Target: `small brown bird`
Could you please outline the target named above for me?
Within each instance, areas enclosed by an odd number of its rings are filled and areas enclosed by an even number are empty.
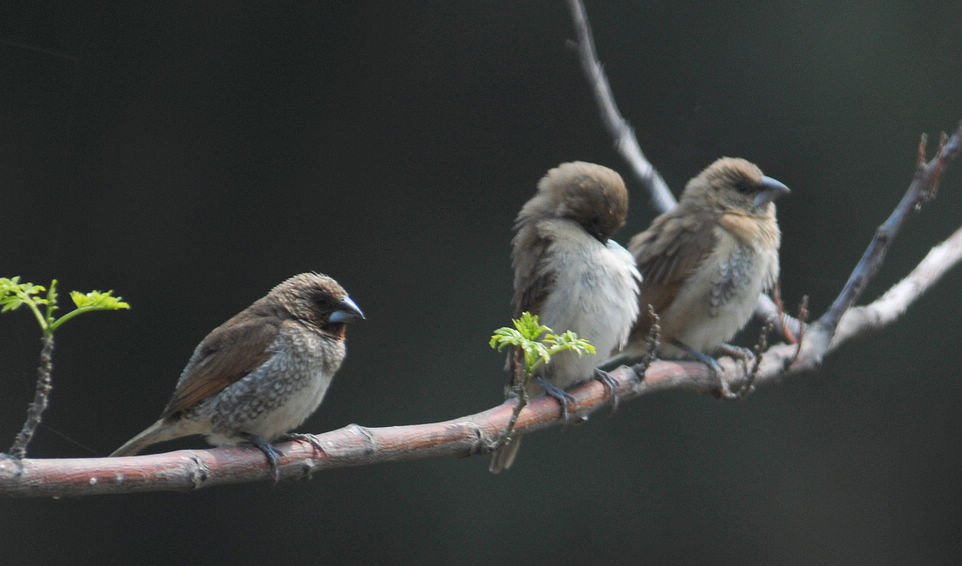
[[[572,352],[562,352],[552,357],[550,363],[539,367],[527,390],[531,396],[544,390],[559,401],[566,416],[568,397],[563,389],[579,381],[589,378],[608,353],[624,344],[637,313],[637,296],[640,277],[630,253],[609,238],[625,223],[629,196],[620,175],[611,169],[591,163],[573,162],[552,169],[539,181],[537,193],[522,208],[516,220],[511,262],[515,271],[512,307],[515,318],[525,311],[539,315],[540,322],[558,332],[572,330],[595,346],[597,354],[580,356]],[[489,470],[496,473],[511,466],[520,445],[521,437],[516,435],[494,453]],[[508,355],[509,382],[508,395],[517,383],[521,372],[519,355],[514,351]],[[606,374],[595,374],[605,383]]]
[[[213,446],[249,441],[265,453],[277,478],[277,456],[270,444],[306,420],[320,404],[346,353],[345,340],[346,323],[364,318],[362,311],[335,280],[325,275],[304,272],[276,286],[266,295],[209,333],[196,348],[178,381],[174,393],[158,421],[113,452],[111,456],[134,455],[151,444],[194,434],[204,434]]]
[[[760,294],[770,289],[778,278],[780,235],[773,200],[790,192],[784,184],[763,174],[757,166],[743,159],[726,157],[717,160],[688,183],[677,206],[656,218],[650,227],[632,238],[629,247],[644,278],[639,299],[641,314],[622,353],[634,357],[646,354],[651,319],[645,315],[650,304],[661,319],[660,353],[667,358],[694,357],[708,364],[719,378],[722,396],[733,395],[715,360],[706,356],[723,347],[749,320]]]

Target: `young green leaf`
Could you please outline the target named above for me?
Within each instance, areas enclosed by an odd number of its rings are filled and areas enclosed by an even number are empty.
[[[591,354],[597,353],[595,347],[586,340],[578,338],[577,334],[569,330],[560,335],[549,334],[545,338],[545,343],[549,345],[549,350],[553,353],[567,350],[574,351],[580,357],[586,353]]]
[[[92,310],[109,310],[130,309],[129,304],[121,300],[121,298],[112,296],[112,291],[101,292],[95,290],[84,294],[78,291],[71,291],[71,297],[76,307]]]
[[[19,275],[11,278],[0,278],[0,312],[5,312],[14,310],[25,304],[37,306],[47,304],[47,300],[41,297],[34,296],[46,290],[43,286],[37,285],[30,283],[19,283]]]
[[[560,352],[568,350],[575,352],[578,356],[595,353],[595,348],[586,340],[577,337],[576,333],[569,330],[559,335],[554,334],[552,329],[539,323],[538,315],[534,315],[525,311],[518,319],[512,319],[515,328],[503,327],[496,329],[490,341],[490,346],[499,351],[508,346],[515,346],[521,349],[524,354],[525,364],[525,374],[530,375],[539,365],[550,363],[551,356]]]
[[[100,310],[109,310],[130,309],[129,304],[123,301],[121,297],[115,297],[111,295],[112,291],[102,292],[94,290],[85,294],[77,291],[71,291],[71,297],[77,308],[69,312],[52,322],[50,325],[51,330],[57,330],[61,325],[75,316],[82,313]]]
[[[71,296],[76,308],[55,320],[53,313],[58,310],[57,279],[52,281],[49,288],[31,283],[20,283],[19,276],[9,278],[0,278],[0,313],[14,310],[25,304],[32,311],[45,335],[51,333],[68,320],[81,313],[99,310],[110,310],[127,309],[131,307],[119,297],[112,296],[112,291],[102,292],[96,290],[85,294],[77,291],[72,291]],[[46,297],[37,296],[46,290]],[[39,307],[45,307],[42,314]]]
[[[575,332],[568,330],[559,335],[550,328],[541,324],[537,316],[525,311],[519,318],[512,320],[514,328],[504,327],[495,330],[490,341],[490,347],[499,351],[508,346],[518,347],[524,353],[524,367],[518,381],[513,385],[518,401],[513,410],[507,426],[499,442],[499,446],[506,444],[510,439],[522,409],[528,404],[528,394],[526,388],[534,370],[542,364],[549,364],[552,356],[562,351],[573,351],[580,357],[586,353],[595,354],[595,347],[586,340],[577,337]]]
[[[57,280],[52,280],[49,289],[30,283],[20,283],[19,276],[9,278],[0,278],[0,313],[13,310],[25,304],[32,311],[43,333],[43,345],[38,373],[35,396],[28,409],[26,421],[17,436],[9,452],[16,460],[22,460],[26,455],[28,446],[42,418],[43,413],[49,402],[49,395],[52,388],[54,333],[57,328],[71,318],[81,313],[97,310],[114,310],[131,308],[118,297],[112,297],[112,291],[103,292],[93,291],[85,294],[75,291],[70,293],[76,308],[59,318],[54,319],[54,312],[58,309]],[[37,296],[46,290],[46,297]],[[41,313],[40,306],[45,307]]]

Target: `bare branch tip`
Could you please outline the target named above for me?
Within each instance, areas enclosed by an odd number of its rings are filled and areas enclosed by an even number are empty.
[[[651,325],[646,340],[646,351],[639,363],[632,368],[639,379],[644,381],[647,370],[656,358],[660,342],[661,329],[659,316],[655,311],[652,305],[649,304],[647,308],[647,315],[651,321]]]
[[[647,355],[649,355],[653,358],[658,348],[659,344],[661,330],[660,323],[660,317],[655,311],[653,306],[650,303],[647,308],[647,315],[651,321],[651,324],[648,335],[646,339]]]
[[[780,281],[776,280],[772,289],[772,298],[776,308],[776,316],[783,335],[789,344],[794,344],[798,341],[789,327],[787,320],[788,316],[785,312],[781,296]],[[774,323],[776,319],[769,319],[768,323]]]
[[[800,329],[797,339],[795,351],[788,365],[790,367],[796,362],[800,355],[805,333],[806,323],[809,315],[808,306],[809,299],[808,295],[803,295],[798,308],[798,319],[800,323]]]
[[[754,348],[754,358],[752,366],[748,371],[746,383],[742,389],[739,397],[746,396],[754,391],[755,387],[755,383],[765,351],[768,349],[768,335],[773,331],[775,324],[773,320],[769,320],[763,325],[757,342]]]
[[[920,139],[918,147],[917,160],[917,171],[920,172],[923,170],[926,164],[926,157],[927,137],[927,133],[921,133]]]

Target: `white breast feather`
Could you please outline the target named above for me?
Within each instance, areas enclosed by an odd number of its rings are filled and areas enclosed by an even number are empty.
[[[548,251],[557,269],[554,289],[545,300],[541,315],[541,322],[558,333],[571,330],[589,341],[596,349],[596,355],[585,355],[579,359],[576,354],[566,352],[558,355],[547,370],[553,383],[561,388],[591,376],[592,370],[607,359],[611,351],[624,345],[639,309],[637,300],[638,288],[641,278],[631,254],[611,239],[604,245],[569,221],[555,220],[545,223],[544,232],[555,234],[555,240]]]

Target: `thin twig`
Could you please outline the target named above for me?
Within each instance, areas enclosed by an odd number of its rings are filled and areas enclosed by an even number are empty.
[[[857,306],[848,310],[838,324],[835,335],[829,347],[829,351],[856,335],[879,329],[893,323],[906,312],[911,305],[941,279],[944,274],[953,266],[962,263],[962,226],[940,244],[932,248],[922,261],[904,278],[893,286],[880,297],[869,305]]]
[[[23,459],[26,455],[27,448],[32,439],[37,427],[41,421],[43,413],[48,406],[50,393],[52,389],[52,379],[54,338],[52,333],[45,333],[42,339],[42,343],[35,395],[27,410],[27,417],[20,432],[19,431],[8,453],[16,460]]]
[[[45,48],[33,46],[25,43],[10,40],[4,38],[0,38],[0,45],[6,45],[12,47],[46,55],[52,57],[69,61],[75,63],[79,62],[80,58],[51,48]]]
[[[768,336],[771,332],[774,325],[770,322],[762,326],[758,341],[753,349],[754,356],[753,363],[747,375],[747,381],[738,394],[738,398],[744,398],[753,392],[755,388],[755,383],[765,352],[768,348]]]
[[[659,345],[661,329],[659,316],[655,311],[653,306],[650,303],[647,307],[646,315],[649,320],[649,331],[646,337],[646,349],[645,353],[638,362],[632,367],[638,377],[643,378],[645,373],[655,359],[656,353],[659,349]]]
[[[798,319],[800,322],[800,332],[795,343],[796,349],[789,365],[794,364],[801,353],[802,345],[804,341],[806,324],[809,315],[808,306],[808,295],[803,295],[798,308]]]
[[[772,323],[775,331],[786,336],[798,336],[804,332],[802,327],[803,323],[796,318],[780,310],[776,304],[768,295],[761,294],[753,312],[753,316],[763,324]]]
[[[588,78],[601,112],[601,116],[605,126],[614,139],[616,149],[630,165],[637,178],[651,197],[655,208],[661,212],[667,211],[675,206],[676,201],[664,180],[644,155],[630,126],[620,113],[614,100],[608,81],[596,54],[594,42],[583,3],[579,0],[569,0],[568,4],[574,24],[577,40],[577,49],[583,69]]]
[[[520,382],[517,388],[517,401],[507,425],[498,443],[498,447],[506,445],[511,439],[514,433],[517,422],[521,412],[528,404],[529,400],[529,396],[527,392],[527,385],[528,377],[525,373],[525,378]]]
[[[780,281],[777,279],[772,289],[772,299],[777,311],[777,317],[778,324],[782,329],[782,334],[788,343],[795,344],[798,340],[797,336],[791,332],[786,324],[787,313],[784,311],[784,307],[781,296],[781,292]],[[774,320],[769,320],[765,323],[769,325],[774,329],[776,325]],[[803,331],[803,326],[798,330]],[[804,321],[799,321],[801,325]]]
[[[852,272],[842,291],[828,310],[816,323],[823,329],[823,333],[830,339],[841,317],[858,299],[865,287],[880,268],[890,244],[909,217],[909,213],[917,211],[920,205],[934,195],[944,169],[948,162],[956,158],[962,147],[962,122],[953,135],[942,143],[938,152],[932,160],[925,164],[925,136],[922,137],[919,147],[919,155],[920,163],[912,182],[902,199],[884,223],[880,225],[861,259]]]

